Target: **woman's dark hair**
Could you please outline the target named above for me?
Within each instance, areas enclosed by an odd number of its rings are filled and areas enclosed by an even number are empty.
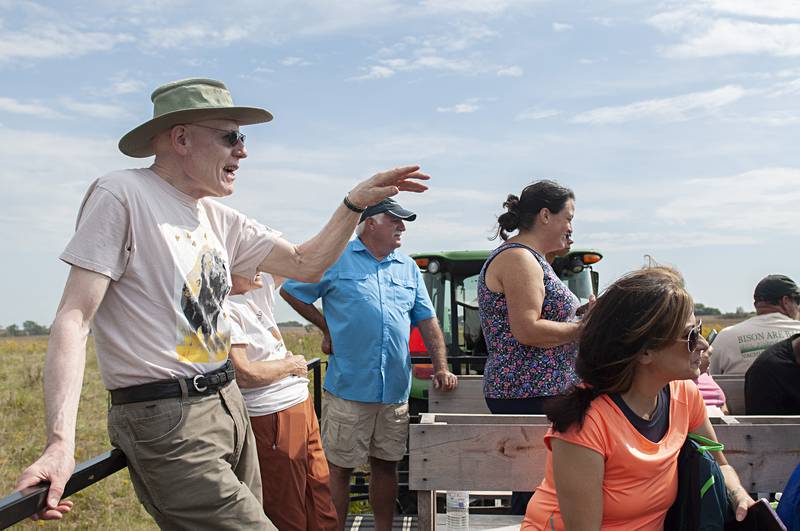
[[[491,239],[496,239],[499,235],[502,240],[506,241],[510,233],[516,230],[526,230],[532,227],[538,214],[542,209],[546,208],[553,213],[558,213],[563,209],[569,199],[575,199],[574,193],[570,189],[550,180],[542,180],[525,187],[519,197],[513,194],[509,194],[503,206],[507,211],[498,217],[498,226],[497,231]]]
[[[554,431],[564,432],[576,423],[581,426],[591,401],[602,394],[626,392],[631,386],[639,355],[650,349],[658,349],[668,346],[680,336],[693,309],[693,302],[685,288],[683,279],[679,272],[669,267],[648,267],[626,274],[607,288],[584,319],[579,341],[576,372],[583,382],[566,395],[553,400],[545,407],[545,413],[552,422]]]

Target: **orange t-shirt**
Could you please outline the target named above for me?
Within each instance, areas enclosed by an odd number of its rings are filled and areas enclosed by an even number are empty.
[[[670,382],[669,428],[660,442],[654,443],[640,434],[609,396],[602,395],[593,401],[586,415],[582,428],[573,427],[565,433],[548,432],[544,439],[545,445],[550,449],[550,438],[556,438],[594,450],[604,457],[605,465],[603,484],[603,509],[602,530],[662,530],[666,512],[675,500],[677,489],[677,456],[689,431],[693,430],[703,423],[707,416],[703,399],[696,385],[690,380]],[[547,455],[545,477],[529,503],[521,531],[565,529],[559,508],[553,476],[552,454],[549,450]]]

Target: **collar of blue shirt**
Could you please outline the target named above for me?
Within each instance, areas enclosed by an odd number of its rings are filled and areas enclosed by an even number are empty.
[[[361,238],[357,237],[353,240],[352,249],[355,252],[366,252],[375,257],[369,250],[360,239]],[[401,258],[398,255],[397,250],[394,250],[381,261],[391,261],[402,262]]]

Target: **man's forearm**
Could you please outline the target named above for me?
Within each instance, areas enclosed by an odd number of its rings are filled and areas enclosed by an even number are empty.
[[[443,336],[436,317],[430,319],[418,322],[417,324],[428,352],[431,358],[435,371],[447,370],[447,362],[446,349]]]
[[[260,361],[250,362],[243,365],[235,364],[237,381],[239,386],[243,389],[261,387],[277,382],[291,375],[292,374],[290,360],[273,360],[271,361]]]
[[[44,391],[47,437],[47,444],[63,444],[74,451],[76,420],[82,385],[85,362],[86,342],[89,330],[89,323],[83,322],[77,312],[73,311],[58,316],[53,324],[49,340],[44,370]]]
[[[349,209],[344,204],[340,204],[330,219],[318,234],[295,248],[298,255],[298,263],[297,276],[304,277],[319,278],[338,260],[348,243],[355,230],[361,215]]]

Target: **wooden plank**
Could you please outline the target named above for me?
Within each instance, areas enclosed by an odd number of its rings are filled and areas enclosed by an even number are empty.
[[[731,415],[744,415],[746,412],[745,407],[744,384],[744,378],[742,375],[734,376],[717,375],[714,379],[723,391],[725,393],[727,406]]]
[[[458,386],[453,391],[442,391],[434,388],[432,383],[428,391],[428,407],[430,412],[441,413],[490,413],[485,401],[483,391],[483,375],[467,375],[458,377]]]
[[[722,424],[713,426],[718,438],[725,446],[724,455],[739,475],[743,485],[749,492],[779,492],[783,490],[792,471],[800,459],[800,423],[796,417],[785,420],[783,424],[777,423],[780,419],[773,417],[762,417],[776,422],[750,423],[748,416],[737,416],[738,424]]]
[[[546,451],[543,441],[548,425],[509,425],[489,424],[453,424],[411,425],[410,447],[409,486],[410,490],[507,490],[530,491],[543,479]],[[491,415],[486,417],[497,420],[498,416]]]
[[[432,413],[421,413],[420,418],[420,424],[431,424],[435,423],[436,414]]]
[[[546,454],[543,437],[549,426],[542,416],[440,415],[435,416],[436,424],[410,426],[410,489],[415,490],[533,490],[543,477]],[[714,419],[714,426],[718,437],[726,446],[725,454],[740,476],[745,487],[752,492],[775,492],[783,489],[790,473],[800,459],[800,417],[757,417],[737,416],[734,424],[732,419]]]
[[[429,491],[419,490],[417,493],[417,501],[418,529],[421,531],[433,531],[436,514],[436,508],[435,491]]]
[[[476,414],[437,413],[434,418],[436,423],[453,424],[457,424],[482,425],[486,424],[495,425],[507,425],[511,424],[522,425],[542,425],[549,426],[550,422],[545,415],[508,415]]]
[[[724,417],[724,419],[735,419],[736,423],[745,424],[753,424],[788,425],[800,424],[800,415],[783,416],[767,415],[760,416],[752,415],[737,415],[739,416],[728,417]],[[715,419],[711,419],[712,424],[716,425],[719,421]],[[731,423],[730,420],[726,420],[725,423]]]

